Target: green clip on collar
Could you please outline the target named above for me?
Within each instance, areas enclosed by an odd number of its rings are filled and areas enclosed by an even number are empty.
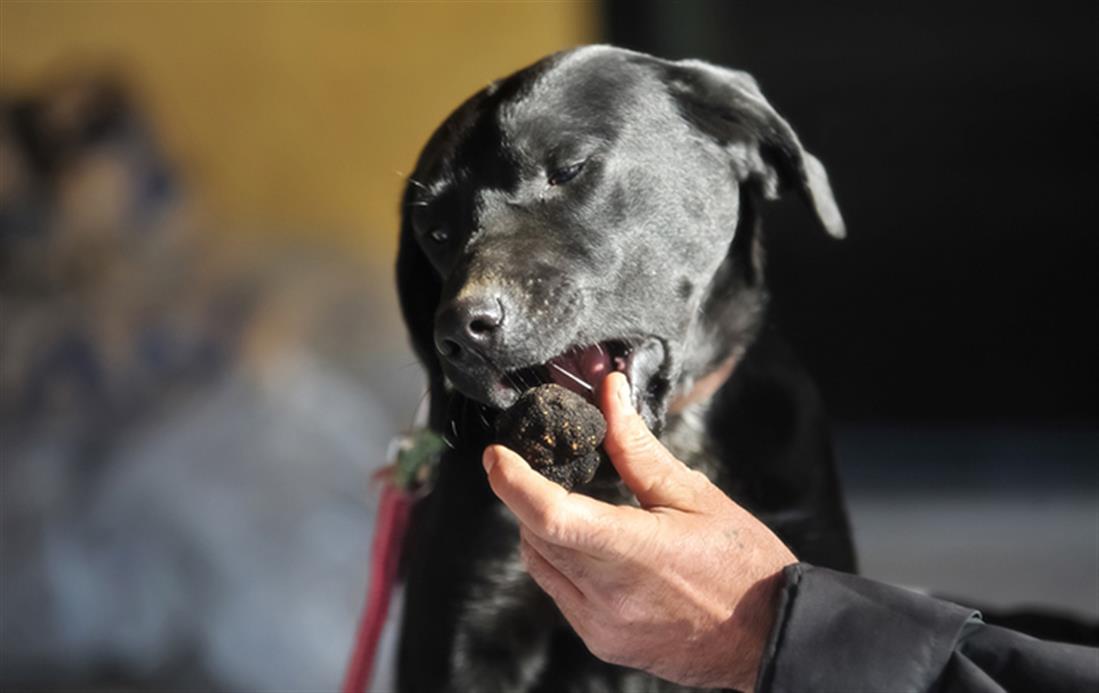
[[[396,454],[391,456],[393,463],[392,480],[395,486],[407,492],[429,491],[433,481],[443,452],[447,446],[442,436],[426,427],[415,429],[394,439]]]

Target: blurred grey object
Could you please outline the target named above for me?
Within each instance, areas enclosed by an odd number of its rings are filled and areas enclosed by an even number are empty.
[[[837,430],[837,449],[860,556],[860,572],[876,579],[919,588],[1003,617],[1026,613],[1071,616],[1090,625],[1092,643],[1099,634],[1099,554],[1096,549],[1099,510],[1099,431],[1080,424],[1053,426],[845,426]],[[1041,624],[1020,622],[1011,625],[1036,631]]]
[[[14,459],[24,463],[3,465],[4,489],[20,490],[14,503],[5,498],[3,670],[6,681],[39,683],[44,673],[74,684],[112,677],[144,685],[201,683],[240,689],[335,688],[342,670],[363,590],[372,506],[364,502],[367,464],[364,453],[386,437],[387,418],[372,400],[307,362],[276,383],[260,384],[230,377],[173,408],[172,412],[122,437],[96,473],[78,473],[74,442],[56,434],[15,451]]]
[[[168,685],[242,689],[335,689],[341,678],[364,590],[374,507],[367,481],[398,427],[410,423],[420,378],[396,328],[388,277],[314,244],[210,233],[124,87],[109,79],[76,77],[30,98],[4,100],[0,133],[0,656],[0,685],[163,688]]]

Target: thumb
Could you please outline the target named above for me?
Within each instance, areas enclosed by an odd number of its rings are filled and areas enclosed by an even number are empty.
[[[601,384],[600,402],[608,426],[604,447],[617,471],[630,490],[634,493],[643,507],[662,506],[678,506],[689,498],[688,482],[691,478],[687,467],[670,453],[651,432],[631,402],[629,382],[622,373],[616,372],[608,375]]]

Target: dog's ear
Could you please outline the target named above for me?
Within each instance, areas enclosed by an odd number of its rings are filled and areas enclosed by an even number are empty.
[[[842,238],[845,234],[845,225],[837,206],[823,165],[803,148],[792,128],[763,97],[755,80],[747,73],[719,67],[698,60],[685,60],[676,62],[663,62],[668,88],[685,118],[727,148],[733,156],[733,165],[741,182],[758,182],[765,197],[775,199],[781,189],[792,187],[798,190],[810,204],[824,229],[833,237]]]
[[[403,318],[408,329],[414,351],[426,370],[431,397],[430,421],[434,424],[444,405],[442,369],[434,346],[434,318],[441,295],[441,280],[416,240],[412,227],[409,211],[414,199],[414,189],[409,183],[402,198],[400,238],[396,268],[396,280],[399,303]]]

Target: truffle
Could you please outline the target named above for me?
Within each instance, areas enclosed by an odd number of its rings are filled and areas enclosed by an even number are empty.
[[[600,411],[581,396],[559,385],[547,384],[529,390],[522,395],[517,402],[499,416],[496,427],[498,441],[520,454],[537,472],[568,489],[592,480],[602,457],[599,448],[606,434],[606,423]]]

